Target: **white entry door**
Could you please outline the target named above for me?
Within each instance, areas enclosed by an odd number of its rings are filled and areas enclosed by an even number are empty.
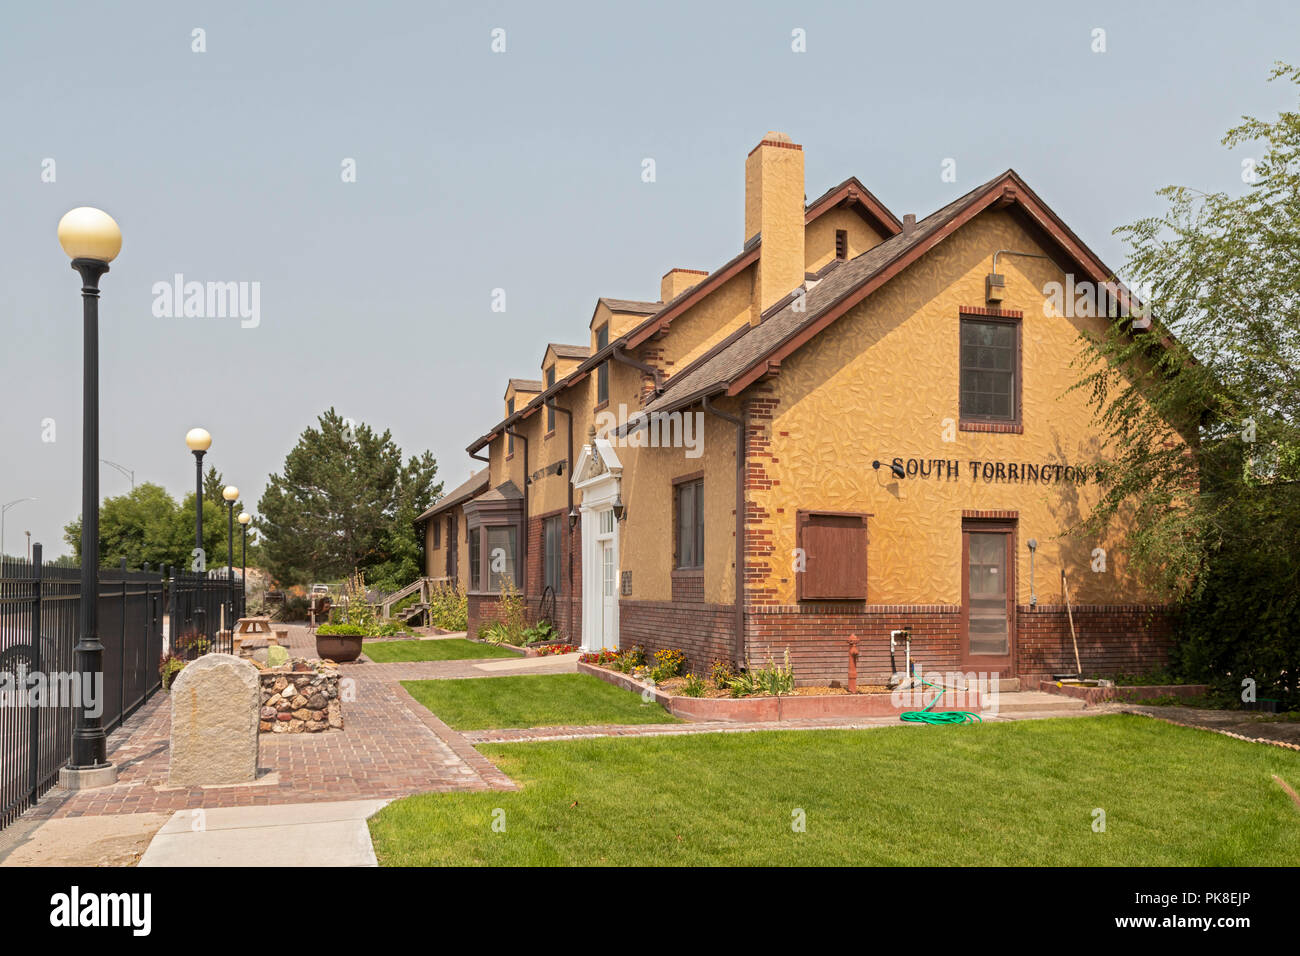
[[[601,544],[601,616],[602,648],[618,648],[617,619],[617,564],[614,541],[605,539]]]

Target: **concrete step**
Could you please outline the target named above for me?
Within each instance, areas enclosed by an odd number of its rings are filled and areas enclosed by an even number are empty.
[[[1085,701],[1079,699],[1037,691],[999,692],[997,705],[1000,713],[1035,712],[1072,712],[1086,709]]]

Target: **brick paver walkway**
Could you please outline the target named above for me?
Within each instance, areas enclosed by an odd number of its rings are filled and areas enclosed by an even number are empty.
[[[344,703],[345,730],[313,734],[261,735],[259,764],[265,770],[256,785],[199,788],[167,787],[170,702],[168,694],[158,694],[109,737],[109,756],[119,767],[119,782],[111,787],[74,793],[54,788],[28,814],[29,818],[42,818],[175,811],[181,809],[397,797],[427,791],[514,789],[514,784],[465,740],[411,699],[397,681],[405,679],[432,679],[524,673],[552,673],[574,670],[572,662],[523,657],[477,662],[495,666],[482,671],[471,661],[457,661],[378,664],[365,662],[341,665],[343,676],[356,679],[356,700]],[[305,627],[291,627],[287,646],[294,656],[314,656],[313,638]]]

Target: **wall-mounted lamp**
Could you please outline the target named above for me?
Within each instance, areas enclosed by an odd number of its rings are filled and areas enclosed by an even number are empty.
[[[1034,588],[1034,559],[1037,546],[1037,540],[1031,537],[1026,543],[1030,553],[1030,583],[1031,587],[1030,606],[1036,606],[1036,596]]]
[[[895,462],[889,465],[890,471],[896,478],[903,479],[906,477],[906,473],[902,465]],[[873,460],[872,465],[873,469],[879,470],[883,464],[878,460]]]
[[[621,494],[616,497],[612,506],[612,510],[616,520],[623,520],[626,515],[626,508],[621,498]]]
[[[569,527],[573,528],[580,518],[580,514],[576,507],[568,513]]]

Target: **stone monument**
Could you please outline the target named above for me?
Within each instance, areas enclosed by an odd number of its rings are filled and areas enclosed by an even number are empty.
[[[204,656],[186,666],[175,679],[171,689],[171,734],[169,784],[173,786],[190,786],[253,783],[256,776],[258,752],[258,714],[260,706],[260,683],[257,669],[250,663],[228,654],[212,653]]]

